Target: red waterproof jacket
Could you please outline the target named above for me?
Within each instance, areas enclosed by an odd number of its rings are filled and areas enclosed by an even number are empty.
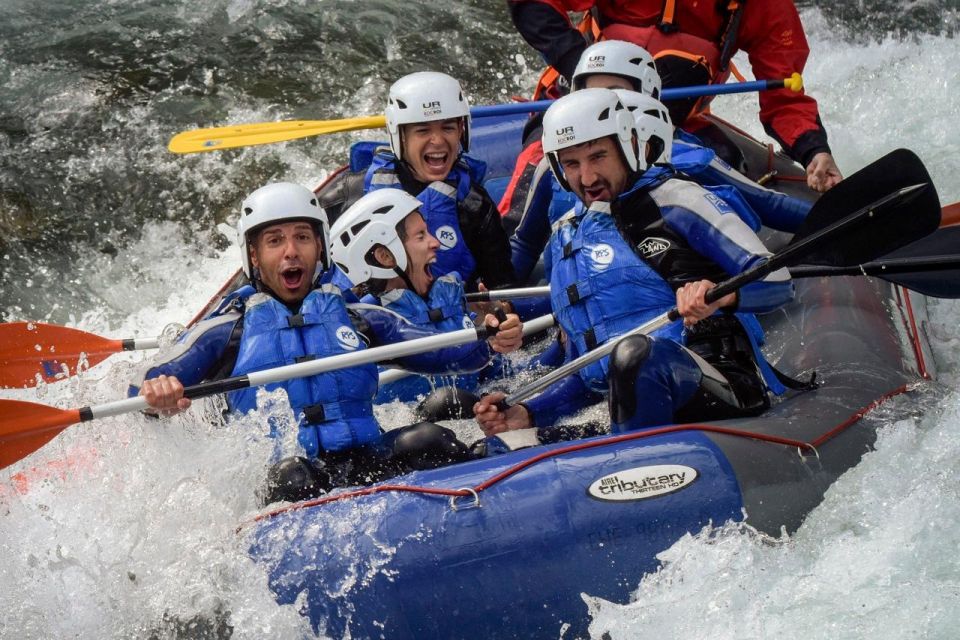
[[[525,40],[541,53],[546,61],[568,79],[587,43],[570,21],[566,13],[593,10],[604,36],[617,39],[628,39],[648,49],[653,55],[670,50],[683,50],[707,57],[715,71],[719,57],[719,43],[727,14],[725,10],[727,3],[715,0],[530,0],[507,0],[514,23]],[[735,49],[746,51],[756,79],[787,78],[794,72],[802,72],[809,53],[809,48],[797,10],[791,0],[741,0],[743,7],[735,41]],[[816,101],[805,93],[779,89],[759,93],[760,119],[766,131],[780,142],[789,155],[806,166],[816,153],[829,150],[826,133],[820,121]],[[672,24],[676,31],[669,34],[658,28],[668,7],[672,7]],[[699,40],[701,49],[691,51]]]

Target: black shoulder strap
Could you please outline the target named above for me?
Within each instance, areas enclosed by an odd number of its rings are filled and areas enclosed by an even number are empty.
[[[242,312],[239,318],[231,331],[226,347],[221,354],[220,358],[211,366],[204,377],[204,381],[212,381],[224,379],[230,376],[235,366],[239,353],[239,349],[244,323],[244,316]]]
[[[746,0],[719,0],[719,10],[724,13],[724,18],[717,41],[720,49],[719,66],[719,73],[725,72],[736,50],[736,42],[743,11]]]

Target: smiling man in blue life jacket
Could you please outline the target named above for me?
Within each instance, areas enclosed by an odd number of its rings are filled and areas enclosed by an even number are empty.
[[[623,105],[638,117],[653,115],[665,122],[660,136],[665,142],[662,153],[650,162],[670,164],[700,184],[712,188],[728,187],[723,197],[745,199],[756,213],[762,225],[784,231],[794,232],[809,212],[811,203],[770,190],[751,180],[719,158],[714,150],[701,145],[697,139],[673,127],[667,108],[658,100],[661,84],[652,56],[639,45],[615,40],[604,40],[588,47],[583,53],[573,75],[573,90],[597,87],[632,93],[633,97]],[[550,235],[551,226],[576,203],[576,196],[561,187],[554,177],[542,152],[542,143],[538,140],[529,144],[519,158],[511,184],[520,185],[518,193],[509,190],[499,204],[506,227],[513,232],[510,239],[515,275],[525,281],[539,259]]]
[[[527,402],[500,412],[496,405],[504,394],[492,394],[475,405],[477,420],[487,435],[536,426],[543,433],[561,419],[608,394],[612,429],[618,432],[687,420],[718,419],[757,414],[769,406],[768,394],[785,390],[780,379],[758,351],[763,334],[753,314],[774,310],[793,299],[793,285],[783,268],[709,305],[704,295],[718,281],[748,269],[771,255],[733,207],[691,181],[675,179],[672,170],[647,165],[661,151],[637,130],[635,120],[613,91],[587,88],[559,99],[544,117],[544,149],[558,180],[580,198],[580,204],[557,223],[548,248],[552,307],[576,357],[677,306],[684,319],[647,336],[628,337],[607,357],[582,369]]]
[[[398,80],[390,87],[385,114],[391,148],[378,150],[366,171],[341,173],[319,191],[322,205],[330,212],[333,221],[364,193],[383,188],[399,188],[421,200],[421,211],[430,232],[441,243],[434,271],[438,276],[457,271],[469,291],[476,291],[480,281],[489,289],[511,284],[514,280],[508,238],[495,205],[479,180],[486,166],[466,155],[470,147],[470,115],[468,102],[458,81],[446,74],[435,72],[416,72]]]
[[[130,394],[142,394],[152,408],[165,415],[189,408],[190,400],[183,397],[183,386],[363,349],[371,345],[433,335],[398,319],[394,313],[373,309],[362,315],[348,311],[341,289],[333,283],[337,273],[330,263],[326,216],[310,189],[291,183],[274,183],[257,190],[243,202],[238,230],[244,272],[253,284],[233,293],[219,310],[184,334],[170,351],[162,352]],[[299,443],[305,455],[284,459],[270,470],[265,501],[308,499],[341,484],[364,484],[414,469],[430,468],[471,457],[466,448],[449,430],[428,422],[383,432],[373,415],[372,400],[377,390],[377,367],[373,363],[267,385],[266,390],[284,389],[296,419]],[[447,371],[446,350],[402,359],[399,365],[430,373]],[[258,408],[258,388],[248,388],[228,393],[230,409],[244,413]]]
[[[387,188],[370,192],[352,205],[331,228],[331,251],[334,262],[356,288],[362,302],[375,304],[395,314],[409,324],[427,331],[444,332],[474,327],[476,316],[467,310],[464,295],[464,284],[456,271],[434,278],[433,270],[437,262],[440,243],[430,233],[420,212],[421,202],[402,190]],[[519,348],[522,340],[522,324],[516,314],[508,314],[499,325],[498,332],[488,340],[446,349],[442,353],[428,354],[444,361],[447,371],[458,375],[431,378],[411,377],[404,380],[406,394],[430,394],[433,386],[475,390],[481,376],[497,375],[504,366],[497,354],[508,353]],[[489,316],[484,321],[494,325],[496,318]],[[472,398],[466,405],[468,412],[473,403]]]

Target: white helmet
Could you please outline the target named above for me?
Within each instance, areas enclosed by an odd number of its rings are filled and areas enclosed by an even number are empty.
[[[579,60],[572,77],[574,91],[584,88],[587,76],[595,74],[607,74],[623,76],[635,84],[635,90],[659,98],[662,85],[660,76],[656,69],[653,57],[647,50],[633,43],[617,40],[605,40],[596,43],[585,49]]]
[[[282,182],[267,185],[256,190],[245,199],[241,206],[240,217],[237,227],[243,270],[247,277],[252,279],[252,269],[249,253],[249,241],[251,233],[265,226],[287,221],[306,220],[316,223],[319,228],[323,249],[323,258],[317,262],[314,278],[325,268],[329,267],[328,219],[315,194],[309,189],[298,184]]]
[[[637,92],[618,89],[613,91],[619,96],[621,102],[634,117],[640,141],[646,139],[651,145],[655,152],[649,163],[662,162],[670,162],[672,158],[672,142],[674,129],[667,108],[658,100],[650,96]]]
[[[336,220],[331,230],[331,251],[333,260],[354,285],[359,285],[373,278],[390,279],[403,272],[407,265],[407,255],[396,228],[409,214],[418,210],[422,203],[402,189],[382,188],[364,195]],[[398,263],[395,269],[373,264],[367,258],[370,252],[376,245],[384,245],[393,255]]]
[[[550,106],[543,119],[543,149],[560,184],[566,191],[571,189],[562,171],[558,156],[560,150],[613,135],[618,143],[624,160],[631,171],[644,171],[647,167],[644,157],[639,157],[633,139],[637,132],[634,119],[620,101],[616,93],[607,89],[594,88],[573,92],[559,99]]]
[[[385,114],[391,149],[396,157],[402,160],[402,143],[400,131],[402,125],[458,118],[463,118],[463,133],[461,137],[461,145],[464,152],[469,151],[470,129],[470,114],[469,105],[457,80],[447,74],[436,72],[416,72],[400,78],[390,87]]]

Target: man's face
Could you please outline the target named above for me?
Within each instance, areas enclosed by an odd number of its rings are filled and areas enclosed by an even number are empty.
[[[565,177],[574,193],[588,206],[597,201],[611,202],[627,188],[628,170],[622,158],[620,150],[616,142],[610,136],[560,150],[557,156]]]
[[[460,142],[463,126],[462,118],[451,119],[402,125],[403,156],[417,180],[428,183],[445,179],[451,170],[459,154]]]
[[[601,88],[613,90],[618,89],[635,90],[635,85],[625,77],[611,74],[598,73],[586,76],[584,84],[584,88]]]
[[[317,262],[322,252],[322,244],[311,223],[300,221],[272,225],[260,231],[251,248],[251,264],[260,271],[260,280],[285,303],[294,303],[302,301],[310,291]]]
[[[415,211],[406,217],[404,221],[406,238],[403,243],[408,259],[407,274],[417,294],[424,296],[428,293],[434,278],[429,266],[436,262],[436,252],[441,243],[429,233],[426,223],[420,213]]]

